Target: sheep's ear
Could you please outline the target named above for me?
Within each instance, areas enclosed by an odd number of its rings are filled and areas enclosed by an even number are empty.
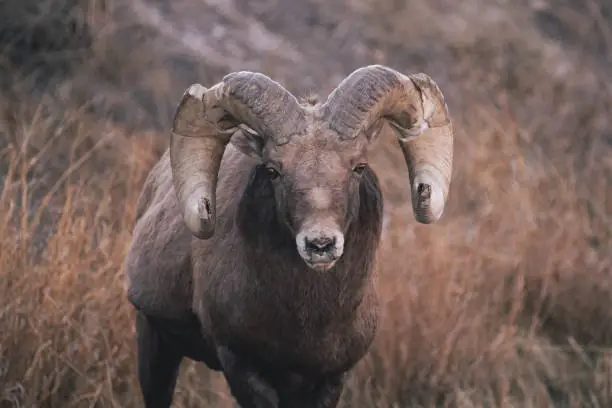
[[[250,129],[240,128],[231,136],[230,142],[239,150],[243,153],[249,156],[257,159],[261,159],[265,141],[260,135]]]

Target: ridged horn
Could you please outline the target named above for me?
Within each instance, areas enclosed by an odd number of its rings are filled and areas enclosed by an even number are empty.
[[[405,157],[409,173],[413,211],[416,221],[426,224],[435,222],[442,216],[447,198],[452,174],[453,148],[453,127],[443,95],[434,80],[426,74],[404,75],[388,67],[377,65],[371,65],[356,70],[344,79],[329,96],[323,107],[325,116],[331,128],[343,138],[353,138],[363,132],[367,135],[383,119],[387,119],[395,132]]]
[[[178,200],[183,210],[184,222],[195,236],[202,239],[210,238],[214,234],[216,206],[216,188],[219,169],[225,148],[240,124],[246,125],[265,138],[271,138],[278,144],[285,143],[293,134],[302,132],[305,125],[303,118],[304,114],[296,98],[278,83],[259,73],[243,71],[227,75],[216,85],[208,89],[199,84],[193,84],[185,92],[175,112],[171,133],[170,150],[170,158],[174,185]]]

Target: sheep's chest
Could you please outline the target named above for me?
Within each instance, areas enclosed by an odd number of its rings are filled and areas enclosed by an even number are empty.
[[[238,348],[267,364],[291,369],[324,372],[344,371],[356,364],[367,351],[375,335],[377,320],[376,298],[372,294],[362,298],[360,302],[346,303],[345,307],[338,307],[338,302],[326,302],[322,298],[315,308],[310,298],[307,302],[299,297],[288,298],[278,297],[235,297],[231,308],[226,304],[221,307],[210,305],[209,312],[211,331],[216,341]]]

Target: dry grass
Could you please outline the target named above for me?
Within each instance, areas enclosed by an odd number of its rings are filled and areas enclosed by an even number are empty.
[[[556,8],[536,10],[535,21],[547,21],[546,33],[561,29],[568,39],[560,44],[539,34],[526,4],[492,7],[502,18],[486,20],[477,0],[450,9],[444,0],[417,2],[411,10],[396,2],[346,1],[358,13],[391,29],[364,26],[364,36],[377,48],[376,59],[407,71],[426,70],[440,80],[457,126],[455,172],[449,207],[442,222],[434,226],[415,225],[407,200],[405,164],[387,132],[372,158],[384,186],[388,221],[380,253],[378,282],[384,318],[374,348],[352,374],[343,397],[343,407],[612,407],[612,132],[612,93],[609,68],[612,57],[611,11],[604,0],[557,2]],[[165,147],[168,116],[190,77],[208,84],[223,74],[217,67],[192,69],[189,75],[172,72],[162,57],[173,53],[142,27],[137,30],[94,1],[77,13],[75,28],[87,31],[72,53],[25,48],[34,54],[5,52],[0,64],[0,168],[4,173],[0,193],[0,407],[135,407],[141,404],[135,373],[133,311],[125,298],[122,266],[134,219],[135,202],[145,175]],[[222,377],[186,361],[177,388],[176,406],[233,406]],[[440,19],[441,24],[425,24],[413,11]],[[0,25],[0,41],[8,38]],[[6,2],[16,8],[25,1]]]

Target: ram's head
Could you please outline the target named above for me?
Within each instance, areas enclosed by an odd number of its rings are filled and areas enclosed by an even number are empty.
[[[387,67],[376,65],[358,69],[341,82],[324,103],[317,105],[301,105],[294,96],[279,84],[261,73],[239,72],[230,74],[209,90],[196,83],[188,88],[176,112],[170,149],[174,184],[187,226],[195,236],[204,239],[213,236],[215,223],[215,194],[219,168],[226,144],[230,141],[243,152],[262,161],[262,170],[273,187],[279,217],[293,234],[298,252],[310,267],[321,270],[329,269],[343,253],[344,237],[359,204],[360,185],[367,182],[372,173],[367,164],[366,149],[377,136],[384,122],[388,122],[395,131],[408,167],[413,208],[416,220],[427,224],[438,220],[443,212],[450,184],[453,153],[453,132],[443,95],[434,81],[424,74],[406,76]]]

